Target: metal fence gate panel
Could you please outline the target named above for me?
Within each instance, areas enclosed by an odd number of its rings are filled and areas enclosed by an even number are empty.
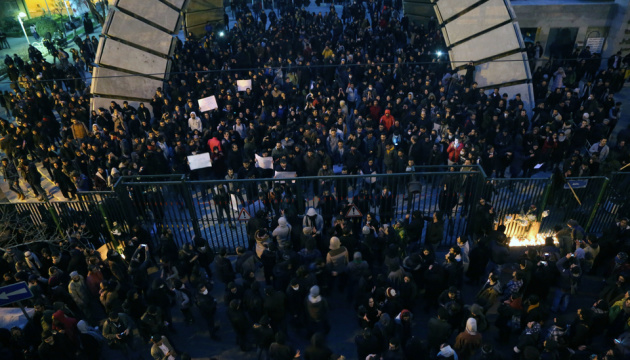
[[[279,216],[282,210],[289,207],[294,210],[298,219],[312,207],[329,218],[345,218],[355,225],[358,234],[368,212],[381,222],[403,221],[416,210],[424,217],[431,217],[436,211],[441,214],[445,222],[444,245],[453,245],[457,236],[468,233],[468,219],[474,212],[481,196],[494,206],[496,225],[506,224],[508,236],[522,236],[529,229],[510,220],[525,212],[533,204],[538,207],[537,218],[541,233],[551,232],[555,224],[563,224],[572,217],[592,232],[600,233],[618,218],[629,215],[630,173],[613,173],[610,177],[570,178],[573,190],[565,185],[564,179],[550,178],[503,179],[488,179],[478,166],[430,166],[415,168],[413,172],[393,174],[345,175],[275,179],[187,181],[183,175],[122,177],[112,191],[79,193],[78,201],[31,203],[1,204],[29,217],[36,225],[44,224],[53,230],[65,229],[75,221],[85,221],[94,234],[101,234],[106,242],[112,239],[111,232],[114,222],[128,232],[134,224],[140,224],[150,231],[156,240],[164,234],[171,235],[179,246],[190,242],[196,236],[205,237],[214,248],[225,247],[232,251],[238,246],[248,244],[247,221],[240,221],[256,215],[257,210],[266,209],[270,218]],[[361,216],[346,218],[348,214],[355,205]],[[389,201],[381,201],[384,188],[388,189]],[[540,220],[542,210],[549,210],[549,216]]]
[[[546,232],[551,232],[556,225],[565,225],[568,220],[573,219],[587,229],[592,213],[598,208],[598,199],[602,190],[604,189],[608,178],[602,177],[576,178],[569,178],[567,183],[555,176],[552,180],[551,190],[547,202],[547,208],[549,211],[549,216],[543,220],[541,228]]]
[[[630,216],[630,172],[617,172],[610,175],[610,180],[602,196],[597,210],[594,215],[590,229],[591,232],[602,233],[620,218]]]
[[[521,222],[515,220],[520,216],[524,216],[528,211],[531,205],[536,205],[538,215],[544,209],[544,197],[550,178],[501,178],[486,181],[484,189],[485,196],[489,197],[488,201],[493,205],[495,214],[495,222],[497,226],[502,225],[506,225],[506,235],[509,237],[520,237],[524,236],[529,232],[532,222],[528,221],[526,225]]]

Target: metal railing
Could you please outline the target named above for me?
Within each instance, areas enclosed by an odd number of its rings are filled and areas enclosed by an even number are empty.
[[[111,232],[115,225],[128,232],[136,223],[150,231],[156,240],[165,233],[170,233],[180,246],[199,236],[207,239],[213,247],[226,247],[231,250],[240,245],[247,245],[252,234],[247,232],[247,220],[261,210],[270,218],[283,214],[295,223],[312,207],[323,216],[328,230],[332,227],[335,219],[347,219],[358,237],[368,212],[382,224],[403,221],[414,212],[427,218],[438,212],[444,222],[443,245],[454,245],[457,236],[470,233],[469,222],[474,223],[474,213],[481,197],[493,205],[496,225],[506,224],[509,237],[523,235],[528,229],[506,220],[526,211],[532,205],[536,206],[541,232],[551,232],[554,226],[574,218],[589,231],[600,233],[622,216],[630,215],[627,198],[630,191],[630,173],[614,173],[609,177],[570,178],[571,187],[562,179],[547,177],[508,179],[487,178],[480,166],[439,166],[417,167],[411,172],[393,174],[341,175],[276,179],[259,179],[190,181],[183,175],[121,177],[112,191],[79,193],[78,200],[69,202],[11,203],[0,204],[20,213],[27,213],[34,223],[55,227],[61,234],[76,221],[85,221],[92,234],[97,234],[103,243],[116,242]],[[542,210],[548,210],[549,216],[541,218]]]

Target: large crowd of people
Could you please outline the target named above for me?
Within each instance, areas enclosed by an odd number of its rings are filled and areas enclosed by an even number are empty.
[[[179,249],[169,230],[157,235],[139,225],[115,236],[125,245],[122,255],[112,250],[105,256],[94,250],[94,235],[78,223],[70,229],[70,239],[59,244],[38,243],[6,250],[0,263],[4,286],[25,280],[34,295],[35,314],[24,328],[0,329],[0,353],[3,359],[95,359],[105,345],[127,357],[150,355],[156,359],[190,358],[169,336],[175,332],[174,315],[185,323],[202,322],[213,342],[225,335],[217,323],[218,314],[225,311],[240,351],[256,350],[258,359],[413,359],[625,359],[630,357],[630,301],[625,280],[630,270],[627,253],[630,230],[627,219],[621,219],[600,238],[587,232],[573,220],[559,227],[543,248],[531,248],[516,258],[510,253],[504,227],[493,230],[491,204],[475,198],[476,223],[443,256],[436,257],[445,229],[440,215],[415,211],[395,225],[384,210],[350,222],[335,214],[336,206],[305,209],[303,218],[288,200],[268,218],[265,207],[256,207],[257,191],[228,181],[270,177],[255,161],[255,155],[272,158],[275,171],[295,171],[298,176],[330,176],[338,169],[343,174],[404,173],[418,165],[480,165],[489,177],[528,177],[539,171],[553,171],[562,177],[602,175],[628,164],[630,128],[619,131],[614,145],[607,140],[620,121],[621,105],[613,96],[622,87],[630,60],[617,54],[604,62],[586,48],[565,59],[557,58],[535,69],[533,83],[537,107],[529,115],[518,95],[511,99],[499,89],[481,90],[474,81],[474,64],[463,64],[464,77],[449,68],[442,54],[444,43],[435,20],[420,26],[399,15],[396,3],[371,0],[316,14],[284,2],[281,11],[250,11],[244,3],[233,26],[207,26],[205,36],[188,35],[177,43],[170,76],[148,104],[111,103],[108,109],[89,110],[89,91],[81,76],[93,57],[91,41],[76,40],[81,51],[56,51],[58,63],[49,64],[35,47],[29,63],[7,56],[12,91],[0,98],[11,117],[0,122],[3,177],[21,201],[27,198],[19,182],[23,180],[42,201],[47,198],[36,162],[40,162],[65,198],[72,200],[80,191],[107,190],[123,175],[187,174],[192,178],[226,179],[226,190],[254,208],[247,226],[248,246],[237,247],[235,262],[227,256],[227,249],[214,249],[200,236]],[[357,318],[356,354],[332,353],[325,340],[335,322],[329,315],[331,304],[346,306]],[[567,315],[573,297],[583,294],[580,285],[586,275],[596,275],[605,283],[596,303]],[[190,171],[187,156],[209,151],[214,166],[204,172]],[[311,190],[332,202],[342,189],[323,184]],[[197,100],[215,95],[218,109],[200,112]],[[236,80],[251,80],[252,87],[240,92]],[[538,43],[527,50],[539,58],[544,50]],[[472,298],[464,295],[463,286],[479,287]],[[298,351],[297,339],[310,339],[310,345]],[[418,336],[420,326],[427,329],[428,337]]]

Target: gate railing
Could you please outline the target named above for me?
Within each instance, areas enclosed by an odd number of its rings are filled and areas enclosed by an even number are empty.
[[[541,233],[551,233],[556,224],[566,224],[567,219],[575,219],[589,231],[599,234],[621,217],[629,215],[630,173],[624,172],[614,173],[607,177],[569,178],[570,188],[564,180],[553,177],[508,179],[488,178],[478,165],[470,166],[439,166],[417,167],[411,172],[393,174],[339,175],[320,177],[191,181],[180,175],[121,177],[111,192],[79,192],[77,201],[63,202],[4,203],[0,205],[30,216],[33,223],[55,228],[63,237],[67,236],[66,230],[74,221],[85,222],[91,232],[103,243],[116,243],[111,229],[118,226],[127,231],[136,224],[149,229],[155,239],[171,234],[180,247],[198,235],[206,239],[215,247],[226,247],[231,250],[240,245],[247,245],[249,238],[246,220],[262,210],[271,217],[284,215],[297,222],[311,207],[324,216],[327,232],[339,218],[347,219],[358,237],[365,217],[369,213],[382,224],[403,221],[414,212],[426,218],[439,211],[445,224],[443,245],[453,245],[457,236],[470,233],[469,220],[482,196],[493,205],[496,225],[506,224],[508,236],[523,236],[532,229],[506,220],[526,212],[533,204],[537,207],[536,215]],[[548,210],[549,216],[541,218],[542,210]],[[388,189],[386,197],[381,197],[384,187]]]

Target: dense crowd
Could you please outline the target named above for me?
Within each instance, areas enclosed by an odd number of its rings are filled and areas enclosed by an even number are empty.
[[[606,174],[628,163],[627,141],[630,131],[623,128],[614,144],[607,139],[618,123],[622,105],[613,98],[623,83],[628,60],[617,54],[608,60],[608,66],[598,72],[600,59],[586,48],[561,61],[557,59],[535,69],[533,81],[537,106],[528,114],[519,95],[510,99],[499,90],[480,90],[474,82],[474,65],[460,64],[467,72],[462,76],[449,69],[443,54],[443,41],[434,21],[425,26],[411,24],[406,16],[399,19],[389,7],[373,2],[346,6],[341,17],[334,9],[324,15],[284,6],[282,18],[265,11],[254,17],[251,12],[239,12],[238,20],[230,30],[207,28],[208,34],[199,39],[189,34],[184,42],[178,41],[170,78],[149,103],[135,108],[126,102],[112,102],[109,107],[90,111],[88,90],[79,76],[93,57],[94,42],[75,39],[81,50],[73,50],[72,59],[62,48],[54,51],[61,65],[47,63],[36,48],[30,47],[30,62],[6,57],[13,93],[6,92],[0,102],[16,121],[2,120],[2,148],[9,158],[4,173],[21,200],[24,196],[19,180],[29,183],[41,200],[45,197],[33,162],[39,160],[65,197],[72,200],[77,191],[105,190],[121,175],[179,173],[218,179],[259,178],[270,175],[254,163],[255,154],[273,157],[275,170],[296,171],[298,176],[319,176],[346,169],[348,174],[367,173],[399,173],[417,165],[480,163],[488,176],[529,176],[538,171],[556,170],[566,177]],[[213,166],[209,173],[190,172],[186,156],[210,151]],[[200,113],[197,100],[214,94],[219,108]],[[241,79],[252,81],[251,89],[239,92],[235,82]],[[533,56],[541,56],[542,46],[530,47]]]
[[[91,61],[90,41],[81,42],[71,61],[63,49],[56,52],[59,64],[48,64],[35,47],[29,63],[7,57],[12,91],[0,99],[14,121],[2,120],[3,176],[21,200],[26,196],[19,180],[26,181],[41,200],[46,197],[35,161],[40,162],[66,198],[71,199],[80,191],[109,189],[120,175],[186,173],[192,178],[233,179],[267,178],[270,172],[257,166],[254,155],[272,156],[275,171],[295,171],[298,176],[333,176],[335,169],[347,174],[403,173],[417,165],[481,165],[489,177],[529,177],[537,171],[553,171],[564,177],[605,174],[629,162],[628,129],[621,130],[614,145],[607,141],[620,119],[621,105],[613,97],[623,84],[627,59],[615,54],[601,71],[598,56],[584,49],[564,60],[558,58],[534,70],[535,110],[529,115],[518,95],[511,99],[496,89],[487,92],[476,87],[473,64],[463,64],[464,76],[450,70],[440,52],[445,48],[435,21],[418,26],[397,15],[390,2],[372,2],[347,4],[341,13],[316,14],[284,4],[281,13],[241,10],[233,27],[206,27],[207,34],[199,39],[191,34],[177,44],[170,78],[146,106],[112,102],[109,108],[89,112],[89,93],[79,75]],[[207,325],[209,339],[218,341],[223,333],[216,322],[217,308],[226,313],[241,351],[257,350],[259,359],[335,359],[356,354],[334,354],[325,343],[332,324],[328,303],[342,304],[354,310],[360,334],[355,339],[358,359],[388,359],[626,359],[630,353],[630,302],[625,281],[630,269],[627,256],[630,227],[624,218],[599,239],[572,220],[559,228],[543,249],[530,249],[513,261],[503,227],[493,230],[491,205],[481,198],[474,208],[475,223],[469,237],[462,234],[442,259],[435,256],[445,230],[439,213],[426,218],[419,210],[391,227],[387,203],[380,202],[378,217],[366,211],[364,220],[346,221],[331,208],[309,209],[301,218],[288,200],[268,218],[265,207],[256,207],[256,190],[227,184],[227,190],[252,206],[252,218],[247,225],[248,247],[238,247],[235,261],[200,237],[178,249],[169,230],[157,235],[140,226],[114,235],[125,245],[123,255],[111,250],[105,257],[93,249],[95,235],[77,223],[71,230],[70,240],[55,245],[35,244],[6,250],[0,264],[4,285],[26,280],[34,295],[35,314],[24,329],[0,330],[0,351],[3,359],[95,359],[103,345],[133,357],[149,342],[154,359],[186,358],[167,337],[174,332],[173,313],[189,325],[197,320]],[[595,305],[565,314],[586,273],[603,277],[606,284]],[[186,156],[210,151],[213,166],[207,171],[190,171]],[[214,95],[219,109],[201,112],[196,100]],[[474,298],[463,298],[462,288],[467,283],[480,287]],[[344,190],[322,186],[315,189],[325,199]],[[298,337],[310,339],[311,344],[300,352],[292,345]],[[222,302],[212,297],[215,282],[225,285]],[[236,80],[251,79],[252,87],[238,92]],[[436,315],[424,324],[414,320],[422,311]],[[527,51],[540,58],[544,49],[538,44]],[[418,327],[427,327],[428,337],[417,337]],[[499,329],[499,339],[489,339],[489,329]]]

